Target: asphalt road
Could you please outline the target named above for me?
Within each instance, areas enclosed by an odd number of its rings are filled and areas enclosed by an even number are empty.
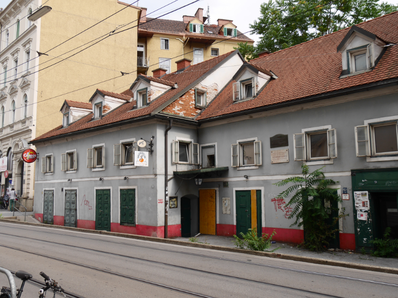
[[[31,273],[35,279],[41,279],[38,272],[43,271],[52,278],[58,281],[63,288],[84,297],[273,297],[398,297],[398,275],[334,267],[227,252],[196,248],[146,241],[43,227],[29,226],[0,222],[0,266],[12,271],[23,270]],[[28,283],[24,297],[37,297],[39,286]],[[4,275],[0,275],[0,285],[4,285],[6,280]]]

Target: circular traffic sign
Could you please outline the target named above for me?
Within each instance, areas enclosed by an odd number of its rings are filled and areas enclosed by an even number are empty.
[[[4,173],[4,177],[7,178],[8,178],[9,173],[8,173],[7,169]]]

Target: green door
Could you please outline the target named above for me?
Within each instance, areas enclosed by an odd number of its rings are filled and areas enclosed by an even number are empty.
[[[251,191],[236,191],[236,235],[240,236],[241,232],[245,234],[247,233],[250,228],[251,230]]]
[[[181,199],[181,236],[184,237],[190,237],[191,235],[191,208],[190,199],[185,197],[184,197],[182,198]]]
[[[54,203],[54,191],[52,190],[46,190],[44,191],[43,210],[43,222],[46,223],[51,224],[53,223],[54,209],[53,211]]]
[[[135,217],[135,198],[135,189],[121,189],[120,192],[120,224],[123,225],[134,225],[136,224]]]
[[[111,222],[110,221],[110,191],[109,189],[105,189],[103,190],[96,190],[96,218],[95,229],[98,230],[103,230],[110,231]]]
[[[65,206],[64,225],[67,226],[72,227],[76,227],[77,225],[77,190],[65,190]]]

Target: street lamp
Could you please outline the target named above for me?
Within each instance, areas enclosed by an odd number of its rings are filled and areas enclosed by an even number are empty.
[[[31,14],[28,18],[29,21],[35,21],[43,16],[52,10],[53,9],[49,6],[44,6],[39,8],[35,11],[35,12]]]

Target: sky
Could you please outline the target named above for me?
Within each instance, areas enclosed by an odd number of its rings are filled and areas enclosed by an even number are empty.
[[[207,10],[209,7],[210,21],[212,24],[216,24],[218,18],[233,20],[233,23],[237,26],[238,30],[254,40],[258,42],[259,36],[249,34],[251,24],[260,17],[260,5],[269,0],[198,0],[130,0],[121,0],[121,1],[138,6],[147,8],[147,13],[148,17],[158,17],[163,14],[168,13],[185,5],[189,5],[188,6],[166,15],[161,18],[177,20],[182,20],[182,15],[188,15],[193,16],[198,8],[204,8],[204,15],[207,15]],[[10,2],[10,0],[0,0],[0,7],[5,8]],[[398,0],[384,0],[388,3],[398,5]],[[160,10],[157,9],[168,4],[171,3],[170,5]],[[48,0],[47,5],[51,6],[51,0]],[[187,4],[194,2],[196,2],[190,5]],[[47,0],[43,0],[45,3]]]

